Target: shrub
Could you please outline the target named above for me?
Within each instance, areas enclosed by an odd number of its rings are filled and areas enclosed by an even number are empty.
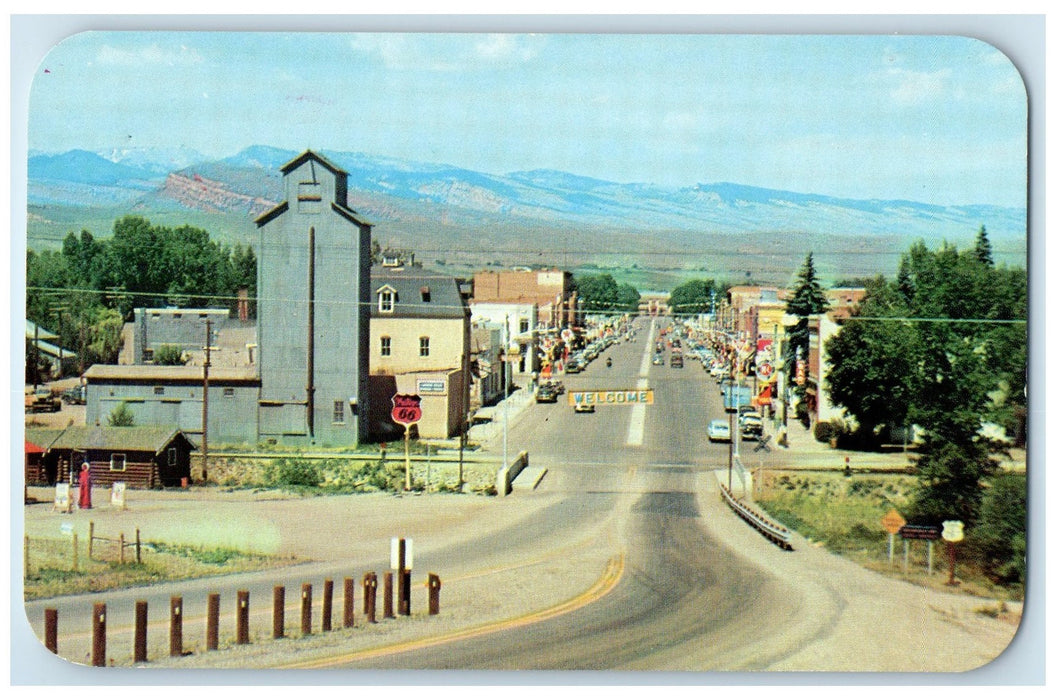
[[[828,422],[824,421],[817,421],[814,427],[814,437],[818,442],[827,443],[836,435],[832,425]]]
[[[154,353],[154,362],[158,365],[184,365],[183,351],[179,346],[168,344],[159,346]]]

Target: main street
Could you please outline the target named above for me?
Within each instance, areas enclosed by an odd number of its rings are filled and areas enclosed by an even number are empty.
[[[976,668],[997,656],[1015,631],[1009,624],[971,614],[971,600],[886,579],[795,538],[792,553],[778,549],[741,522],[721,500],[716,483],[727,476],[728,445],[709,443],[703,429],[710,418],[726,417],[715,382],[692,360],[683,368],[651,364],[653,341],[648,319],[639,319],[637,340],[612,346],[582,374],[564,377],[568,391],[652,388],[656,402],[647,406],[598,406],[595,413],[575,414],[563,395],[557,404],[531,404],[508,429],[510,452],[528,450],[532,465],[548,469],[539,487],[498,499],[465,499],[457,497],[311,499],[249,506],[263,529],[272,510],[295,509],[284,518],[294,538],[349,540],[334,558],[284,570],[30,603],[26,611],[38,634],[44,606],[60,605],[63,633],[59,650],[67,659],[82,660],[88,639],[85,627],[92,601],[104,597],[110,604],[111,648],[128,649],[132,601],[148,598],[152,610],[167,610],[170,595],[184,595],[186,624],[203,628],[205,592],[219,589],[227,612],[239,587],[251,591],[257,630],[267,629],[272,585],[285,584],[288,606],[296,605],[299,582],[387,569],[381,532],[415,538],[415,572],[439,571],[444,579],[444,615],[428,626],[409,621],[364,627],[299,648],[266,640],[258,630],[249,654],[231,650],[199,654],[160,665],[393,669],[489,669],[954,671]],[[353,511],[356,533],[334,531],[342,507]],[[164,639],[165,619],[152,623],[152,640]],[[750,467],[765,454],[743,449]],[[224,518],[218,506],[209,506],[212,518]],[[501,436],[488,449],[501,455]],[[454,505],[474,512],[441,511]],[[421,611],[421,590],[414,609]]]

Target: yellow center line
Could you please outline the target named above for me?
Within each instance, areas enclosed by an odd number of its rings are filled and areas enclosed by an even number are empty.
[[[607,595],[621,580],[625,565],[624,556],[622,552],[610,559],[603,574],[591,587],[576,597],[550,608],[508,619],[436,636],[418,639],[324,658],[278,666],[285,669],[309,669],[333,666],[394,654],[403,653],[473,638],[497,632],[510,630],[551,619],[575,611]]]

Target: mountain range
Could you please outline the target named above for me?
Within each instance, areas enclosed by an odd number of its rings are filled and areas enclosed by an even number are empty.
[[[835,240],[850,253],[859,246],[904,249],[908,242],[923,238],[929,245],[947,241],[960,246],[969,244],[983,224],[995,248],[1026,263],[1026,209],[977,204],[942,206],[902,200],[862,200],[776,190],[725,182],[674,187],[606,181],[553,170],[533,170],[494,175],[448,165],[411,161],[353,152],[319,152],[348,173],[349,205],[375,225],[375,235],[390,245],[423,251],[480,254],[487,249],[533,255],[575,255],[580,263],[587,252],[627,261],[643,249],[643,236],[652,252],[676,258],[687,252],[706,252],[717,247],[751,249],[765,256],[811,248],[821,251]],[[34,231],[45,230],[49,215],[61,210],[60,226],[77,217],[69,213],[101,208],[152,217],[196,214],[223,217],[239,235],[250,235],[252,219],[282,199],[281,167],[299,153],[267,146],[251,146],[226,159],[208,159],[187,149],[95,152],[76,150],[58,154],[32,153],[28,161],[28,202],[32,225],[27,239],[33,248]]]

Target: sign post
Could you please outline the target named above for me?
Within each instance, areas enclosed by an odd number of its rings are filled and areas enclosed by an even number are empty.
[[[892,508],[881,520],[881,523],[889,535],[888,542],[888,558],[889,564],[893,562],[894,544],[894,537],[906,523],[905,519],[896,509]]]
[[[420,421],[422,414],[420,395],[396,394],[392,398],[393,407],[391,415],[394,421],[404,426],[405,458],[405,478],[404,491],[411,491],[411,475],[409,453],[409,438],[410,426]]]
[[[949,561],[949,575],[946,585],[951,586],[956,586],[955,575],[955,544],[962,541],[964,537],[962,521],[949,520],[943,522],[942,538],[946,541],[947,553],[947,557]]]

